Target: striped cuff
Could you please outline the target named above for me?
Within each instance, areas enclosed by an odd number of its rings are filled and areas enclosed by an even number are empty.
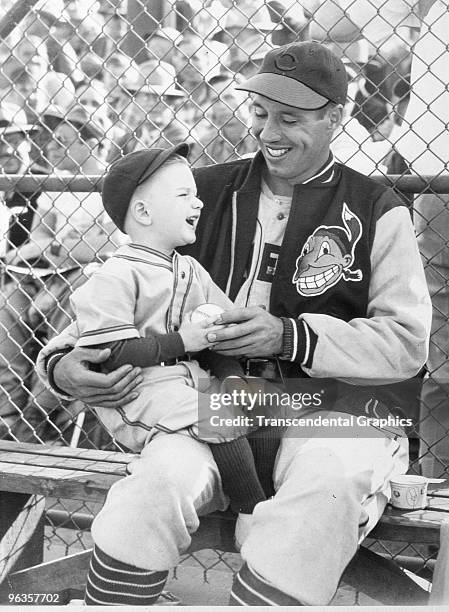
[[[54,379],[54,369],[62,357],[72,350],[72,347],[69,348],[60,350],[52,353],[46,358],[45,363],[45,369],[47,373],[48,382],[52,390],[64,399],[70,400],[74,399],[63,391],[63,390],[58,387]]]
[[[128,605],[150,606],[156,602],[162,591],[168,576],[168,571],[154,571],[142,569],[117,560],[111,557],[95,545],[93,552],[86,585],[85,604],[90,605]]]
[[[229,605],[238,606],[275,606],[302,606],[301,602],[271,585],[267,583],[264,579],[245,563],[235,577],[232,587]]]
[[[291,318],[281,317],[284,328],[283,335],[283,349],[282,354],[278,357],[282,360],[300,363],[304,367],[310,368],[312,364],[314,352],[317,344],[318,337],[312,329],[307,324],[304,320]]]

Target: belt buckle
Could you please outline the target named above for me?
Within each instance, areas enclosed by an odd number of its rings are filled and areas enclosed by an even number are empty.
[[[162,365],[160,366],[165,367],[176,365],[177,365],[179,361],[179,359],[175,357],[176,358],[173,358],[164,362],[162,362],[158,365]]]
[[[245,373],[247,376],[251,376],[273,380],[278,377],[276,371],[277,365],[275,361],[265,358],[249,358],[246,362]]]

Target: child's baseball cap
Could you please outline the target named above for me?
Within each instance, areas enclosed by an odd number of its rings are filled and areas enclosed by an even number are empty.
[[[103,180],[102,191],[103,206],[118,229],[124,232],[124,224],[128,208],[133,194],[136,188],[151,176],[171,157],[175,155],[180,155],[187,158],[189,151],[189,144],[182,143],[167,149],[152,148],[133,152],[119,159],[111,165]]]
[[[276,102],[304,110],[314,110],[324,107],[329,101],[344,105],[347,93],[347,77],[344,64],[334,53],[325,46],[317,42],[309,41],[293,43],[274,49],[266,54],[258,73],[235,88],[259,94]]]

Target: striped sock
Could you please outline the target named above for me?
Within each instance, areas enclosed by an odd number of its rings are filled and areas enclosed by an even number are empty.
[[[116,560],[105,553],[95,545],[87,578],[85,597],[85,605],[151,605],[155,603],[162,591],[168,575],[168,571],[157,571],[145,570]]]
[[[245,563],[235,577],[232,588],[230,598],[229,605],[244,606],[302,606],[301,602],[275,588],[264,581]]]

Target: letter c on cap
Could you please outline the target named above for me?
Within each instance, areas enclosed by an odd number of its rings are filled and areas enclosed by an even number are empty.
[[[287,52],[276,58],[274,62],[277,68],[282,71],[291,71],[296,69],[297,59],[293,54]]]

